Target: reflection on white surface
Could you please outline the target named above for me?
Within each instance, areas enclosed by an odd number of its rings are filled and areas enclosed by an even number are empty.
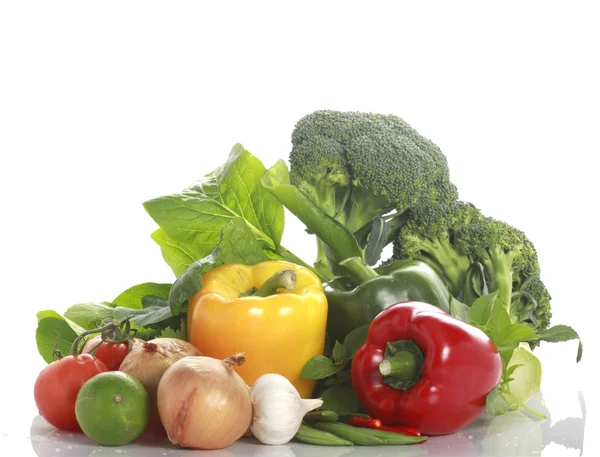
[[[518,411],[511,412],[499,417],[484,416],[463,430],[451,435],[431,438],[425,443],[417,445],[387,447],[328,447],[307,445],[293,442],[283,446],[264,446],[252,439],[245,438],[225,449],[214,451],[197,451],[178,449],[165,440],[154,440],[143,437],[130,445],[118,447],[98,446],[81,433],[66,433],[53,429],[40,416],[35,417],[31,425],[30,441],[36,454],[40,457],[102,457],[106,456],[141,457],[189,457],[206,455],[213,457],[358,457],[362,456],[377,457],[455,456],[468,457],[514,457],[545,456],[544,447],[554,443],[582,455],[583,451],[586,410],[583,394],[579,393],[581,416],[553,421],[550,413],[545,406],[540,394],[529,403],[531,407],[547,415],[547,420],[538,420]]]

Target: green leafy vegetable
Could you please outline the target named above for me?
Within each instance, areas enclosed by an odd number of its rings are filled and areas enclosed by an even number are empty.
[[[158,324],[163,323],[173,317],[173,316],[167,302],[165,300],[163,306],[151,306],[141,309],[133,309],[121,307],[114,308],[114,316],[117,321],[121,322],[127,319],[136,324],[142,327],[145,327]]]
[[[337,365],[329,358],[323,355],[319,355],[310,359],[304,367],[300,375],[300,379],[322,379],[330,377],[340,371],[344,367],[341,365]]]
[[[282,205],[261,185],[261,178],[266,169],[260,161],[237,143],[233,148],[225,164],[218,168],[201,180],[182,192],[154,199],[144,203],[146,210],[161,228],[153,233],[152,237],[160,246],[165,260],[172,268],[177,276],[181,276],[193,262],[209,256],[221,239],[221,232],[235,219],[241,219],[248,228],[253,245],[269,251],[272,255],[295,262],[300,260],[280,245],[284,224],[284,214]],[[225,256],[228,250],[223,245],[222,250]]]
[[[159,337],[164,338],[174,338],[183,340],[187,340],[186,329],[184,328],[178,329],[180,330],[175,330],[170,327],[167,327],[160,332]]]
[[[110,319],[114,318],[114,309],[108,302],[103,302],[99,303],[84,303],[74,305],[68,308],[64,314],[65,318],[78,325],[85,330],[90,330],[99,327],[102,322],[106,319]]]
[[[235,218],[222,230],[220,241],[211,254],[193,263],[187,268],[186,272],[175,281],[168,298],[169,307],[173,315],[177,315],[185,308],[187,301],[201,289],[203,282],[201,275],[221,265],[234,263],[248,265],[253,265],[268,260],[267,257],[244,220],[240,218]]]
[[[176,280],[169,296],[168,304],[170,313],[177,315],[181,312],[188,299],[197,293],[201,288],[203,283],[202,274],[215,266],[219,257],[219,247],[217,246],[210,255],[191,264],[185,273]]]
[[[332,353],[333,360],[336,365],[340,365],[346,362],[347,360],[347,350],[345,346],[346,345],[341,344],[337,341],[336,340]]]
[[[468,315],[471,324],[477,324],[481,326],[486,326],[488,323],[492,312],[493,304],[497,298],[498,294],[499,293],[495,292],[488,295],[483,296],[479,298],[470,306]]]
[[[36,341],[39,353],[47,363],[51,363],[54,359],[54,352],[55,348],[63,355],[68,355],[72,345],[77,336],[86,330],[68,319],[66,319],[54,311],[50,310],[37,312],[38,326],[36,332]]]
[[[369,324],[358,327],[349,333],[345,338],[343,343],[346,348],[346,353],[348,358],[351,359],[359,348],[366,342]]]
[[[532,326],[521,323],[513,323],[508,311],[499,298],[499,293],[495,292],[477,298],[468,309],[469,322],[483,330],[494,343],[500,352],[503,363],[502,379],[496,389],[489,394],[486,405],[487,411],[492,414],[502,414],[507,411],[517,409],[521,407],[536,415],[541,415],[527,407],[525,402],[539,390],[541,379],[541,364],[529,348],[529,344],[542,340],[552,342],[565,341],[579,338],[578,334],[568,326],[562,325],[546,329],[538,335]],[[462,313],[465,305],[454,299],[453,306]],[[580,360],[580,348],[577,360]]]
[[[159,245],[164,260],[171,268],[177,277],[178,277],[185,273],[189,265],[197,259],[198,255],[195,250],[193,245],[188,246],[184,243],[179,242],[169,237],[163,229],[159,228],[152,233],[151,238]]]
[[[352,387],[345,385],[338,385],[329,388],[322,393],[321,397],[323,401],[322,409],[333,411],[340,416],[350,415],[359,411],[361,406],[358,398]]]
[[[171,284],[160,284],[148,282],[131,287],[123,292],[112,301],[112,305],[122,307],[133,309],[140,309],[144,308],[143,303],[143,298],[146,296],[152,296],[165,299],[169,297],[169,293],[172,286]]]
[[[116,297],[112,304],[114,306],[113,315],[116,320],[120,322],[129,319],[132,324],[132,328],[137,329],[139,337],[154,337],[158,335],[160,331],[170,325],[180,329],[184,324],[181,318],[175,318],[169,309],[167,300],[172,286],[171,284],[159,284],[158,283],[144,283],[131,287]]]
[[[464,322],[469,323],[469,312],[470,308],[465,304],[455,298],[452,295],[450,298],[450,314],[454,317]]]

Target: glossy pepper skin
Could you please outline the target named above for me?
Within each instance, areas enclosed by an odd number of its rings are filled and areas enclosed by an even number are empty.
[[[387,425],[403,425],[416,428],[426,435],[442,435],[452,433],[468,425],[485,411],[486,397],[499,382],[502,371],[501,358],[493,342],[480,330],[453,317],[431,305],[418,302],[398,303],[388,308],[376,317],[370,325],[366,342],[355,354],[352,365],[352,384],[359,398],[369,414],[380,419]],[[416,373],[414,385],[406,390],[400,390],[386,383],[386,379],[381,373],[380,363],[387,357],[386,348],[389,343],[411,340],[423,355],[422,372]]]
[[[275,373],[285,376],[296,388],[302,397],[309,398],[315,386],[314,380],[299,380],[302,368],[312,357],[323,354],[327,319],[327,301],[319,278],[309,269],[286,262],[269,261],[250,266],[231,264],[218,267],[203,275],[203,288],[189,301],[188,314],[188,334],[190,342],[207,356],[223,360],[237,352],[245,352],[246,362],[235,369],[249,386],[265,373]],[[292,268],[296,273],[296,286],[290,291],[280,289],[279,293],[266,297],[242,296],[254,288],[258,288],[276,272]]]
[[[412,260],[401,260],[375,270],[381,275],[358,285],[354,284],[351,279],[339,278],[324,285],[324,289],[329,303],[329,315],[328,328],[332,341],[338,340],[342,342],[347,334],[356,328],[369,323],[382,311],[388,307],[399,302],[410,301],[418,301],[433,304],[444,311],[449,312],[449,304],[450,294],[443,281],[431,267],[423,262]]]

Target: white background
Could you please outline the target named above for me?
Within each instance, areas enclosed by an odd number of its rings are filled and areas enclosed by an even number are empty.
[[[444,150],[462,199],[472,201],[486,213],[524,230],[538,248],[543,278],[553,296],[554,323],[568,324],[578,330],[585,344],[583,362],[574,365],[576,344],[544,345],[538,352],[545,366],[544,390],[569,391],[551,406],[567,415],[581,414],[574,391],[583,389],[587,405],[586,456],[590,453],[598,429],[597,378],[590,371],[598,361],[596,337],[599,317],[598,179],[600,79],[600,17],[594,3],[572,2],[412,2],[223,2],[217,7],[211,2],[106,2],[3,2],[0,6],[0,236],[3,366],[1,380],[0,434],[26,436],[35,411],[31,387],[44,364],[35,347],[36,311],[43,309],[65,310],[71,304],[112,299],[124,289],[145,281],[168,282],[174,279],[149,235],[155,226],[140,204],[148,199],[182,189],[224,161],[233,143],[240,142],[268,166],[289,153],[291,132],[297,119],[317,109],[362,110],[399,115]],[[289,216],[283,243],[309,261],[314,254],[313,242]],[[551,445],[541,455],[578,455],[558,445]]]

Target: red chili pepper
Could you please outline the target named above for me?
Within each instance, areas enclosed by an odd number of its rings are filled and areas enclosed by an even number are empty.
[[[381,425],[378,429],[385,431],[393,432],[409,436],[421,436],[421,432],[415,428],[404,426],[398,425],[400,426],[391,426]]]
[[[366,428],[378,429],[383,425],[380,419],[369,418],[359,417],[351,417],[347,422],[348,426],[349,425]]]
[[[394,305],[381,312],[370,324],[366,343],[356,352],[352,364],[352,384],[360,400],[370,416],[380,418],[386,425],[402,425],[416,428],[426,435],[442,435],[452,433],[468,425],[485,411],[486,396],[499,382],[502,370],[501,358],[493,342],[480,330],[453,317],[436,307],[420,302],[407,302]]]
[[[410,436],[421,436],[421,432],[418,430],[411,427],[401,426],[389,426],[383,425],[381,420],[374,418],[352,417],[347,422],[348,426],[349,425],[366,428],[375,429],[397,433]]]

